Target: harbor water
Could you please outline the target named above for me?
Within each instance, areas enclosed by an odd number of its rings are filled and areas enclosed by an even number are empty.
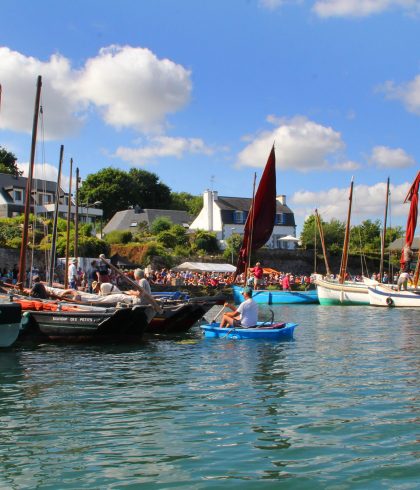
[[[323,307],[316,305],[274,307],[276,320],[298,322],[294,340],[285,342],[241,341],[203,338],[198,326],[179,338],[150,340],[137,345],[18,345],[0,352],[0,489],[158,489],[177,488],[200,489],[226,488],[291,489],[418,489],[420,472],[418,447],[420,322],[418,310],[363,307]],[[261,312],[268,318],[269,310]]]

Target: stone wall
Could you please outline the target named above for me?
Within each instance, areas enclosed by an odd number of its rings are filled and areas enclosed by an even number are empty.
[[[0,269],[3,270],[3,268],[10,269],[16,264],[17,265],[19,264],[20,254],[20,250],[16,249],[0,248]],[[38,268],[41,272],[45,270],[45,252],[38,251],[34,251],[34,267]],[[28,250],[26,258],[26,268],[29,269],[31,264],[32,252]]]

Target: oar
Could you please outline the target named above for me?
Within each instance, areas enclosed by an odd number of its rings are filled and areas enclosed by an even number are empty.
[[[156,300],[149,294],[136,282],[126,275],[115,266],[108,260],[106,259],[104,254],[101,254],[99,257],[103,262],[122,278],[124,279],[139,291],[141,291],[143,295],[150,303],[153,307],[157,313],[163,313],[163,310]]]

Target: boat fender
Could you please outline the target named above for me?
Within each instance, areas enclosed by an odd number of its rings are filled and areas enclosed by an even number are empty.
[[[387,297],[389,298],[386,298],[386,302],[388,306],[394,306],[394,302],[392,298],[391,297]]]

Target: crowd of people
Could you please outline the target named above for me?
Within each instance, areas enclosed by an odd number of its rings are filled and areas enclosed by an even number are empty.
[[[149,291],[150,285],[165,286],[196,286],[216,288],[228,287],[233,284],[249,286],[256,290],[274,287],[285,290],[308,289],[314,281],[314,274],[297,274],[269,269],[265,271],[258,261],[254,267],[250,268],[247,281],[244,273],[235,276],[233,272],[217,272],[179,271],[167,268],[163,268],[159,270],[152,270],[149,266],[142,269],[135,269],[141,271],[142,277],[135,278],[134,270],[123,270],[124,274],[132,280],[141,280],[141,286]],[[120,275],[116,274],[104,263],[99,260],[93,260],[87,270],[83,270],[78,264],[77,258],[70,262],[67,274],[69,288],[84,291],[91,293],[95,292],[93,285],[99,287],[103,283],[111,283],[118,287],[124,287],[125,281]],[[406,272],[400,271],[391,275],[384,271],[382,278],[379,273],[373,273],[370,278],[384,284],[400,284],[403,289],[413,283],[413,272]],[[1,280],[6,283],[15,284],[18,280],[18,268],[16,263],[11,269],[1,268]],[[46,280],[46,275],[41,269],[35,268],[25,274],[32,284],[38,275],[41,280]],[[363,283],[363,278],[361,274],[353,276],[347,275],[345,279]],[[64,282],[63,272],[57,271],[55,279],[59,282]],[[331,274],[328,278],[334,280],[339,280],[339,275]]]

